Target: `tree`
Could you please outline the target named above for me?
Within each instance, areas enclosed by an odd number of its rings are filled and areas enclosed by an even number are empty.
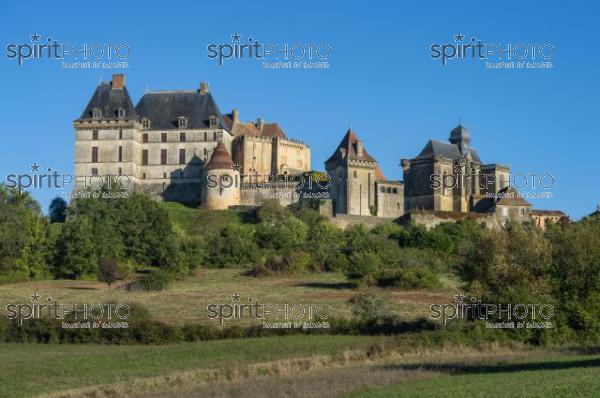
[[[56,197],[51,201],[49,208],[49,214],[50,222],[53,223],[59,222],[61,223],[65,222],[66,218],[67,204],[64,199],[60,197]]]
[[[105,259],[100,262],[98,269],[98,279],[99,281],[107,283],[109,290],[111,290],[111,284],[116,281],[122,279],[122,277],[119,271],[117,261],[114,259]]]

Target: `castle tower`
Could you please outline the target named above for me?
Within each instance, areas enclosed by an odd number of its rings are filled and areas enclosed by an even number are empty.
[[[376,206],[376,180],[385,180],[376,160],[370,156],[364,146],[363,141],[359,140],[355,132],[349,129],[331,157],[325,163],[326,170],[331,180],[331,195],[334,199],[333,209],[335,213],[339,213],[359,215],[371,215],[373,206]]]
[[[470,132],[460,124],[452,130],[451,129],[451,134],[449,139],[450,143],[456,145],[460,151],[461,155],[465,156],[470,144],[471,139],[470,136]]]
[[[96,184],[97,179],[102,185],[102,180],[109,176],[115,179],[123,188],[130,189],[137,183],[136,168],[136,154],[137,145],[135,139],[139,128],[138,115],[133,105],[125,84],[125,76],[121,74],[113,74],[111,82],[101,82],[96,88],[89,102],[79,118],[72,123],[75,129],[75,161],[76,189],[84,189],[92,187],[99,188]]]
[[[205,185],[203,190],[202,207],[206,209],[217,210],[226,209],[230,206],[239,205],[240,201],[240,180],[239,171],[234,167],[234,163],[227,149],[221,140],[215,148],[209,161],[204,168],[205,180]]]

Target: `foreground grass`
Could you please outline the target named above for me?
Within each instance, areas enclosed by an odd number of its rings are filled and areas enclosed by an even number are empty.
[[[0,397],[26,397],[38,394],[102,384],[125,382],[138,378],[157,376],[190,369],[240,366],[289,358],[308,357],[314,355],[336,355],[349,350],[365,349],[377,339],[381,342],[381,337],[353,336],[290,336],[266,338],[216,341],[159,346],[123,346],[77,345],[9,344],[0,344]]]
[[[555,356],[541,359],[503,363],[471,364],[467,362],[413,366],[391,365],[387,369],[405,372],[412,370],[423,372],[450,372],[451,375],[446,374],[421,380],[400,383],[393,386],[380,389],[371,389],[349,395],[348,398],[384,398],[411,397],[484,397],[597,397],[600,393],[600,355],[590,356]]]
[[[8,303],[30,303],[30,296],[36,292],[45,300],[49,297],[60,303],[101,303],[112,301],[141,304],[148,308],[152,317],[172,324],[180,324],[188,322],[201,323],[208,323],[206,306],[210,304],[231,303],[231,295],[238,292],[244,301],[251,297],[261,303],[276,304],[328,304],[333,306],[336,316],[350,317],[348,301],[357,292],[341,273],[321,273],[298,275],[289,275],[259,278],[245,276],[242,269],[202,269],[195,275],[182,280],[175,281],[168,290],[157,292],[128,291],[124,289],[115,289],[111,293],[105,284],[95,281],[54,280],[29,282],[0,285],[0,316]],[[408,318],[430,315],[429,306],[433,303],[449,302],[458,291],[455,279],[445,278],[444,287],[435,292],[423,291],[403,291],[395,289],[386,289],[392,298],[390,303],[394,312]],[[245,323],[236,321],[238,325]]]

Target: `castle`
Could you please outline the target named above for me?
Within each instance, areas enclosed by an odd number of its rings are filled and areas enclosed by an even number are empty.
[[[258,206],[267,198],[275,198],[285,205],[298,202],[308,180],[315,174],[311,172],[310,148],[302,142],[288,138],[283,129],[276,123],[266,123],[261,117],[254,122],[241,122],[237,109],[228,114],[221,113],[206,83],[201,83],[198,90],[146,92],[134,108],[126,87],[124,74],[115,74],[110,82],[101,82],[80,117],[74,121],[75,135],[75,172],[78,190],[95,176],[124,176],[130,188],[140,190],[159,200],[173,201],[200,206],[207,209],[224,209],[234,206]],[[334,218],[352,217],[359,221],[394,219],[420,222],[433,226],[449,217],[454,219],[472,215],[489,224],[502,224],[505,220],[534,221],[543,228],[545,217],[554,222],[557,212],[532,211],[531,205],[508,185],[510,168],[496,164],[484,164],[470,142],[470,132],[460,124],[450,132],[449,142],[430,140],[415,158],[401,160],[405,181],[387,180],[374,157],[368,153],[364,143],[352,129],[348,130],[331,156],[325,163],[327,199],[323,211]]]
[[[260,118],[254,123],[240,121],[237,109],[228,114],[221,113],[206,83],[201,83],[197,90],[151,92],[145,93],[135,107],[126,87],[124,74],[115,74],[110,82],[101,82],[80,117],[74,121],[75,135],[75,173],[78,183],[77,190],[89,185],[94,176],[126,176],[128,187],[139,189],[157,199],[197,205],[212,209],[220,209],[236,205],[259,205],[262,193],[250,181],[259,182],[269,180],[270,176],[302,174],[310,171],[310,148],[301,142],[289,139],[278,123],[266,123]],[[225,183],[214,189],[206,189],[208,173]],[[280,193],[283,188],[273,182],[267,191]],[[292,188],[287,188],[289,202],[293,201]]]

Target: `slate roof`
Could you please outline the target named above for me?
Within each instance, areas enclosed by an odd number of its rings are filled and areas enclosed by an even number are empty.
[[[229,130],[211,93],[201,93],[198,91],[167,91],[161,92],[146,93],[141,99],[137,105],[136,110],[140,119],[147,118],[150,120],[150,130],[178,129],[178,117],[182,116],[187,118],[187,129],[202,129],[210,127],[210,116],[216,116],[218,122],[217,127]]]
[[[79,120],[92,119],[92,112],[95,107],[102,112],[102,117],[99,119],[118,119],[118,109],[122,107],[125,111],[125,115],[124,119],[137,119],[137,114],[126,87],[115,89],[112,88],[112,83],[108,82],[103,82],[99,84],[85,109],[81,115]]]
[[[451,142],[458,141],[462,140],[467,142],[467,144],[470,140],[470,131],[460,124],[458,126],[451,130],[450,139]]]
[[[457,145],[452,144],[435,140],[429,140],[423,149],[417,157],[418,158],[426,158],[435,156],[447,158],[447,159],[456,160],[462,158],[460,151]],[[477,162],[481,162],[478,154],[473,148],[469,148],[468,152],[471,156],[472,160]]]
[[[215,148],[208,163],[206,164],[205,168],[206,170],[223,169],[232,169],[234,163],[230,155],[222,141],[220,141]]]

